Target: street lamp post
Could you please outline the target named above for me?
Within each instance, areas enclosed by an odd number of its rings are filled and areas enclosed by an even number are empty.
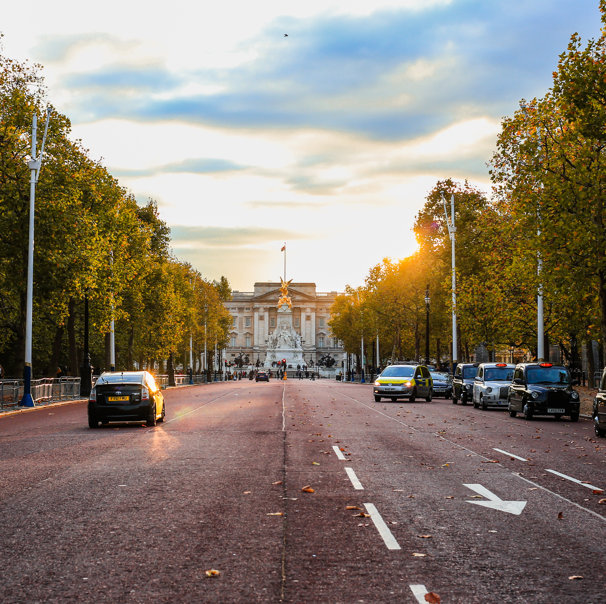
[[[92,370],[89,349],[89,315],[88,294],[85,294],[84,301],[84,341],[83,362],[80,368],[81,381],[80,390],[80,395],[85,398],[89,397],[92,387]]]
[[[426,335],[425,358],[425,364],[428,365],[429,363],[430,348],[429,343],[429,322],[430,314],[429,316],[430,306],[429,283],[427,287],[424,300],[426,305]]]
[[[457,340],[457,327],[456,304],[456,269],[455,246],[456,231],[455,220],[455,203],[454,192],[451,196],[451,219],[449,219],[446,202],[443,191],[441,194],[445,215],[452,249],[451,253],[452,259],[452,341],[452,372],[454,373],[458,361],[457,352],[458,345]]]
[[[24,373],[24,393],[19,406],[30,407],[35,406],[31,391],[32,365],[32,340],[33,318],[33,266],[34,244],[35,202],[36,187],[43,158],[45,142],[51,110],[48,107],[40,156],[36,157],[37,149],[37,115],[34,108],[32,128],[31,153],[31,160],[27,163],[30,170],[30,193],[29,226],[28,261],[27,282],[26,315]]]

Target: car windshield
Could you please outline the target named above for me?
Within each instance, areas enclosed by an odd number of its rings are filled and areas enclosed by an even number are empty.
[[[478,367],[476,367],[470,366],[472,367],[467,367],[463,368],[463,378],[468,379],[476,377],[478,371]]]
[[[99,378],[98,383],[102,384],[105,383],[144,383],[144,373],[135,372],[124,372],[122,373],[106,373],[102,374]]]
[[[439,372],[430,372],[431,376],[431,378],[435,381],[443,381],[447,382],[451,380],[451,378],[450,374],[447,374]]]
[[[385,369],[382,373],[380,377],[413,377],[415,369],[413,366],[392,366]]]
[[[528,367],[526,374],[528,384],[555,384],[566,385],[570,383],[570,380],[568,372],[565,368],[559,367]]]
[[[496,367],[492,368],[485,368],[484,375],[484,381],[502,381],[511,382],[513,378],[513,368],[502,368]]]

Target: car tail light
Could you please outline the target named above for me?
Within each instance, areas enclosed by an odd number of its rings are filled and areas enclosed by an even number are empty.
[[[144,401],[149,400],[149,390],[145,387],[143,387],[142,390],[141,400]]]
[[[96,402],[96,388],[92,388],[89,397],[89,401],[94,402]]]
[[[551,367],[554,365],[551,363],[540,363],[540,366],[543,367]]]
[[[507,367],[507,364],[505,363],[498,363],[497,362],[496,367]]]

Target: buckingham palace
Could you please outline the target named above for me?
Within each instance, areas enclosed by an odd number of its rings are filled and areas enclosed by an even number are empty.
[[[281,293],[279,282],[259,282],[254,284],[254,292],[232,291],[232,300],[224,303],[232,316],[232,324],[229,341],[226,351],[226,358],[228,362],[241,358],[245,364],[258,365],[268,365],[271,361],[268,350],[272,335],[278,326],[279,316],[278,304]],[[292,327],[301,349],[301,365],[314,366],[323,359],[334,358],[334,369],[341,369],[345,355],[341,342],[331,334],[329,324],[331,307],[338,292],[317,292],[315,283],[303,283],[289,282],[288,291],[292,305]]]

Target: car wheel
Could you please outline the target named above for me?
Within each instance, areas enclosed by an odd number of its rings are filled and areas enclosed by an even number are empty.
[[[525,404],[523,410],[523,416],[525,420],[531,421],[533,418],[533,413],[531,409],[529,408],[528,404]]]
[[[554,416],[557,422],[558,421],[561,419],[562,415],[563,414],[555,414]]]
[[[94,429],[98,428],[98,425],[99,423],[96,417],[89,415],[88,418],[88,425],[90,429]]]
[[[462,395],[461,398],[461,404],[465,406],[467,405],[467,399],[465,395]]]
[[[433,394],[432,390],[430,389],[429,393],[425,400],[428,402],[432,402]]]
[[[482,396],[480,400],[480,405],[481,409],[485,411],[489,409],[488,408]]]
[[[415,402],[416,398],[416,387],[412,392],[409,398],[410,402]]]
[[[375,395],[374,398],[375,402],[379,402],[381,401],[381,397]]]
[[[148,417],[146,423],[147,427],[152,427],[156,426],[157,421],[156,414],[156,408],[155,403],[152,405],[150,405]]]
[[[456,397],[453,396],[452,399],[452,403],[456,405],[458,401]]]
[[[579,418],[579,413],[578,411],[576,412],[572,412],[570,415],[571,422],[578,422]]]
[[[160,422],[164,422],[165,416],[165,403],[163,403],[162,413],[159,419],[157,420]]]
[[[517,415],[517,411],[514,410],[510,407],[508,411],[510,417],[515,418]]]
[[[595,435],[601,438],[605,438],[606,436],[606,430],[603,429],[599,427],[599,419],[596,415],[596,417],[594,417],[594,427]]]

